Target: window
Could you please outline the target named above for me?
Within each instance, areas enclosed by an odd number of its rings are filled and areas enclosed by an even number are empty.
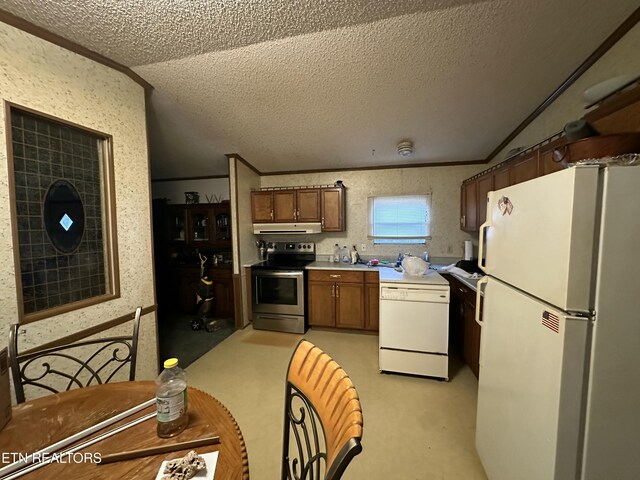
[[[16,106],[9,103],[10,120],[9,151],[10,183],[15,200],[12,206],[15,223],[14,249],[18,252],[16,266],[20,323],[26,323],[112,299],[119,296],[113,189],[112,184],[111,136]]]
[[[369,197],[369,238],[373,239],[375,244],[425,244],[430,237],[430,195],[408,195],[402,196]]]

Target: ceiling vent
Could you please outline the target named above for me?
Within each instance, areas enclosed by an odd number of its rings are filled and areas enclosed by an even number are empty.
[[[411,141],[401,141],[397,146],[397,150],[399,155],[403,157],[407,157],[411,155],[413,151],[413,145]]]

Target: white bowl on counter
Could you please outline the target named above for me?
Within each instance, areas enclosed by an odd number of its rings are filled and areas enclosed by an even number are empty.
[[[430,263],[425,261],[418,257],[405,257],[402,262],[402,266],[404,271],[407,275],[416,276],[421,276],[425,274],[429,268]]]

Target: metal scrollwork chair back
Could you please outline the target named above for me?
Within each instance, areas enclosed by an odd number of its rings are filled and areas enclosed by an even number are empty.
[[[352,458],[362,451],[361,441],[363,428],[363,419],[360,401],[356,390],[348,375],[331,357],[307,340],[301,340],[296,348],[290,361],[287,374],[285,398],[285,411],[282,480],[339,480]]]
[[[25,402],[25,387],[28,386],[54,393],[95,384],[107,383],[128,364],[129,366],[128,380],[133,381],[135,377],[139,325],[142,308],[138,307],[133,316],[132,335],[107,337],[78,341],[61,345],[38,347],[19,353],[18,346],[19,324],[11,325],[9,339],[9,361],[11,368],[17,403]]]

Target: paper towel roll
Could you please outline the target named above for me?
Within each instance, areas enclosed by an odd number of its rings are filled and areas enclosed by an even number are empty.
[[[464,259],[467,260],[471,260],[473,253],[473,246],[471,240],[466,240],[464,246]]]

